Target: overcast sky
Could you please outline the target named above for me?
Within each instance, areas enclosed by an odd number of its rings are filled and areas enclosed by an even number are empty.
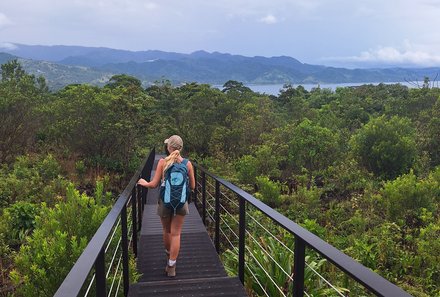
[[[440,66],[440,0],[214,0],[67,0],[0,0],[0,47],[8,46],[7,42],[40,45],[72,45],[99,46],[139,51],[152,49],[188,53],[198,50],[214,51],[249,56],[273,56],[288,55],[306,63],[343,66],[399,65],[410,66]]]

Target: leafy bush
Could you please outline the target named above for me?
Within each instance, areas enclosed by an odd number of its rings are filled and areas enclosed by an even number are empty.
[[[245,155],[236,162],[236,166],[235,166],[238,179],[241,183],[248,184],[254,184],[256,179],[257,173],[257,161],[255,157],[251,155]]]
[[[278,168],[278,160],[280,157],[277,153],[273,151],[271,147],[267,145],[261,145],[256,149],[255,153],[257,169],[257,175],[264,175],[270,178],[278,178],[280,174],[280,170]]]
[[[260,176],[256,178],[258,188],[258,192],[260,195],[256,197],[260,196],[262,201],[268,205],[272,207],[277,207],[279,206],[281,202],[280,195],[280,184],[277,182],[271,181],[268,177],[264,176]]]
[[[41,126],[41,122],[42,115],[39,109],[44,101],[44,95],[48,89],[45,86],[45,80],[41,77],[36,80],[35,76],[26,74],[21,65],[15,59],[1,66],[0,97],[0,163],[9,162],[13,162],[15,156],[22,154],[34,149],[37,132]]]
[[[420,230],[420,236],[417,242],[417,254],[420,256],[422,265],[419,272],[425,286],[431,287],[431,290],[435,290],[436,288],[434,284],[440,284],[440,267],[438,264],[438,259],[440,259],[440,240],[432,240],[440,238],[440,218],[436,223],[432,223],[425,227]]]
[[[399,117],[395,116],[388,120],[383,116],[373,119],[364,126],[351,138],[350,143],[355,156],[359,159],[361,165],[378,176],[388,179],[392,179],[408,171],[414,163],[416,155],[416,149],[415,132],[409,119]]]
[[[272,150],[268,145],[262,145],[257,147],[255,151],[255,155],[245,155],[238,160],[235,165],[236,171],[237,176],[240,182],[246,184],[255,184],[257,176],[262,175],[267,176],[273,178],[278,178],[280,174],[280,170],[278,168],[278,156]]]
[[[372,174],[370,174],[364,169],[360,167],[356,161],[352,159],[348,159],[331,166],[327,167],[327,169],[323,171],[324,187],[325,191],[330,191],[336,195],[340,196],[348,192],[350,193],[354,191],[362,191],[367,188],[371,185]]]
[[[316,187],[312,187],[308,190],[306,186],[298,186],[297,191],[287,198],[284,199],[282,207],[282,212],[288,217],[296,222],[301,222],[307,219],[317,219],[322,215],[321,210],[321,203],[320,198],[322,194],[323,190]]]
[[[70,184],[67,190],[67,197],[66,202],[57,203],[52,209],[43,202],[40,214],[35,220],[35,227],[34,231],[27,241],[20,249],[15,259],[16,268],[11,273],[11,277],[15,284],[19,286],[18,293],[27,296],[52,296],[55,292],[103,220],[110,208],[96,203],[94,199],[80,193]]]
[[[7,206],[17,201],[26,201],[34,203],[39,203],[44,201],[51,205],[55,202],[57,197],[64,194],[67,183],[60,175],[61,171],[59,164],[51,154],[44,156],[31,157],[30,155],[17,157],[11,169],[4,167],[0,170],[0,208]]]
[[[339,145],[339,134],[327,128],[321,126],[307,119],[305,119],[290,132],[290,138],[288,139],[289,147],[289,161],[296,166],[297,172],[304,168],[311,174],[315,171],[324,169],[331,164],[337,159],[340,152]]]
[[[79,160],[75,162],[75,170],[77,174],[81,181],[82,179],[83,181],[86,172],[87,170],[86,166],[83,160]]]
[[[432,211],[435,209],[435,198],[439,196],[439,183],[431,178],[424,180],[418,180],[412,171],[410,173],[403,175],[392,181],[386,182],[381,193],[385,203],[388,216],[390,220],[398,221],[401,225],[409,223],[418,223],[413,221],[415,218],[417,221],[423,208]]]
[[[28,202],[20,201],[15,203],[9,207],[4,209],[2,217],[1,216],[0,231],[6,236],[6,243],[10,246],[15,246],[19,245],[23,243],[26,236],[31,233],[34,228],[35,224],[35,218],[39,211],[39,207],[36,205]]]
[[[96,185],[94,195],[95,202],[99,205],[111,205],[112,201],[112,193],[110,192],[105,192],[105,188],[106,188],[109,181],[109,179],[108,175],[103,178],[104,179],[99,179],[96,181]]]

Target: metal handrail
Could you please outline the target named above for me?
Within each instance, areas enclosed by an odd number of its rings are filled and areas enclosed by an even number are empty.
[[[127,239],[127,202],[132,195],[136,192],[138,177],[148,178],[149,180],[155,157],[155,149],[153,148],[148,156],[143,161],[118,199],[76,262],[54,295],[55,297],[78,296],[91,270],[95,267],[96,276],[97,296],[105,295],[105,271],[104,254],[105,244],[120,216],[121,217],[122,225],[122,237]],[[124,260],[124,294],[127,295],[128,291],[128,258]],[[133,209],[133,214],[137,215],[136,206],[136,200],[140,201],[142,197],[142,208],[145,203],[146,191],[144,190],[141,198],[137,194],[137,199],[133,199],[131,202]],[[132,225],[133,231],[132,237],[136,237],[139,230],[142,217],[139,211],[138,221]],[[128,249],[128,240],[123,249],[124,258],[128,257],[125,249]]]
[[[277,224],[295,236],[295,259],[294,268],[295,272],[293,296],[304,296],[304,278],[305,248],[310,247],[336,266],[357,282],[361,284],[369,291],[379,296],[412,296],[405,291],[369,269],[337,249],[314,234],[305,229],[235,185],[211,173],[203,167],[194,162],[197,173],[200,169],[202,189],[201,191],[202,197],[202,218],[205,222],[204,216],[206,212],[204,208],[206,196],[206,176],[210,177],[216,181],[216,195],[216,200],[220,199],[218,187],[220,184],[236,194],[239,198],[240,214],[239,219],[240,223],[239,263],[239,278],[244,285],[244,254],[245,248],[244,244],[245,228],[245,203],[249,203],[268,217]],[[217,243],[219,239],[219,232],[215,232],[215,239]]]
[[[293,255],[294,251],[291,249],[273,234],[256,219],[250,214],[248,214],[248,217],[261,228],[267,233],[276,241],[282,245],[287,251]],[[305,265],[330,287],[337,292],[340,296],[344,296],[339,290],[324,277],[312,267],[309,263],[305,262]],[[267,256],[271,258],[274,263],[282,270],[284,274],[288,275],[284,270],[270,255],[264,248],[261,249],[265,252]],[[220,195],[226,199],[237,207],[240,206],[221,191]],[[238,224],[238,221],[234,218],[232,216],[227,209],[221,206],[223,210],[230,214],[233,220]],[[255,239],[250,232],[246,230],[246,234],[248,234],[255,242]],[[293,277],[288,274],[289,279],[293,281]]]

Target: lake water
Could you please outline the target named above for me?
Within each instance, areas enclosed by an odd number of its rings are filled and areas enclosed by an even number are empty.
[[[334,91],[336,88],[340,87],[361,86],[359,85],[369,84],[376,85],[381,84],[378,82],[376,83],[351,83],[331,84],[291,84],[295,88],[300,85],[302,85],[305,89],[309,91],[313,88],[319,87],[322,89],[326,88]],[[283,88],[283,84],[273,84],[268,85],[245,85],[255,92],[264,93],[268,95],[272,95],[279,96],[279,91]],[[394,84],[399,83],[406,86],[411,87],[416,87],[408,82],[388,82],[384,84]],[[420,87],[423,82],[419,82]]]

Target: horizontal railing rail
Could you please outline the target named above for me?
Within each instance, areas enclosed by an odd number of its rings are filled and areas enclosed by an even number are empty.
[[[221,185],[238,196],[239,211],[238,258],[238,277],[244,285],[245,252],[246,248],[245,244],[246,228],[246,203],[248,203],[260,211],[274,222],[292,234],[295,238],[294,251],[293,296],[304,296],[304,285],[305,253],[306,247],[311,248],[357,282],[363,286],[370,292],[378,296],[412,296],[402,289],[356,261],[320,238],[294,222],[245,191],[230,182],[223,179],[209,172],[205,168],[194,162],[197,182],[196,183],[197,187],[195,203],[201,214],[203,222],[206,224],[207,216],[207,175],[215,181],[215,206],[209,205],[210,208],[215,210],[214,216],[210,215],[215,224],[214,241],[217,251],[219,251],[220,225],[220,204],[221,194],[220,187]],[[197,195],[201,195],[200,202],[198,201]]]
[[[131,217],[132,222],[131,227],[132,231],[131,236],[132,249],[135,255],[137,254],[137,234],[141,227],[142,217],[142,213],[146,199],[147,189],[138,187],[137,182],[141,176],[149,181],[155,158],[155,149],[153,148],[148,157],[146,157],[124,190],[119,196],[116,202],[66,277],[58,289],[54,296],[59,297],[78,296],[83,288],[93,268],[95,268],[96,296],[106,296],[106,280],[105,257],[106,244],[119,218],[121,222],[122,262],[122,269],[124,296],[128,295],[129,278],[128,263],[128,254],[129,244],[127,223],[128,219],[127,212],[127,205],[129,201],[132,208]]]

